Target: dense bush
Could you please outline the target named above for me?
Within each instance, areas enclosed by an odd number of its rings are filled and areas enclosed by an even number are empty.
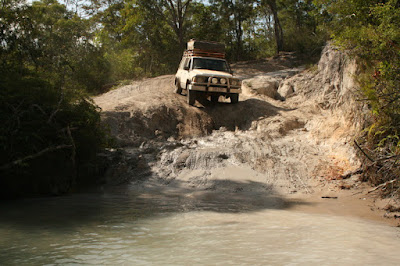
[[[84,183],[87,176],[82,171],[89,164],[96,165],[96,153],[106,144],[106,136],[100,124],[100,116],[99,111],[85,94],[99,85],[95,80],[101,80],[102,58],[97,57],[99,50],[93,45],[86,41],[89,34],[85,29],[85,22],[66,10],[64,6],[51,0],[36,2],[31,6],[23,5],[17,1],[3,1],[1,10],[0,81],[0,118],[2,122],[0,129],[0,196],[14,196],[32,194],[58,194],[69,190],[78,184]]]
[[[328,26],[336,43],[346,49],[357,58],[363,69],[363,73],[359,79],[364,98],[371,108],[373,119],[367,131],[365,148],[370,150],[373,163],[368,167],[371,181],[376,184],[392,180],[399,179],[400,171],[400,50],[400,1],[396,0],[383,1],[377,0],[360,1],[356,0],[348,1],[341,0],[337,1],[320,1],[324,9],[331,17]]]
[[[67,191],[74,186],[85,181],[85,173],[80,173],[80,168],[89,163],[96,163],[96,153],[105,145],[105,135],[100,123],[100,114],[94,105],[84,98],[72,101],[64,94],[65,99],[60,99],[60,94],[52,87],[40,80],[20,80],[14,87],[9,85],[5,87],[1,86],[0,101],[0,116],[3,124],[0,130],[0,143],[1,149],[0,156],[2,164],[0,169],[1,173],[0,187],[2,196],[11,196],[27,194],[47,193],[59,193]],[[77,179],[78,176],[83,178]]]

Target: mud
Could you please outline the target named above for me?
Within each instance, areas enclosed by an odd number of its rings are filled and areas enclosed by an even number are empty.
[[[371,212],[369,203],[364,200],[365,189],[352,196],[343,191],[350,187],[360,189],[362,185],[357,176],[341,181],[342,176],[359,168],[360,162],[351,143],[363,123],[362,118],[363,107],[359,106],[354,96],[355,84],[352,80],[357,70],[353,62],[334,49],[325,49],[317,70],[302,70],[305,68],[289,68],[278,59],[260,62],[237,64],[234,71],[245,79],[238,105],[221,98],[219,103],[212,103],[208,98],[197,101],[194,107],[187,104],[185,95],[174,94],[173,82],[174,76],[170,75],[134,82],[129,85],[114,90],[93,99],[102,109],[103,122],[110,126],[110,133],[116,138],[119,148],[111,153],[115,161],[115,154],[119,153],[117,163],[113,163],[105,174],[108,184],[133,182],[138,186],[158,186],[191,194],[203,192],[228,193],[241,193],[250,197],[265,194],[271,195],[278,194],[293,199],[320,201],[322,196],[344,197],[355,204],[346,205],[352,214],[364,217],[375,218],[381,214]],[[274,95],[248,85],[258,81],[258,87],[263,88],[263,79],[267,85],[276,82]],[[279,94],[279,88],[289,83],[293,91],[287,98]]]

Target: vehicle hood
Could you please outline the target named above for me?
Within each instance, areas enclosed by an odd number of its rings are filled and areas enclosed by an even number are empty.
[[[220,71],[217,71],[205,69],[197,69],[190,71],[190,73],[191,76],[200,75],[210,76],[225,77],[229,78],[233,77],[233,75],[229,73]]]

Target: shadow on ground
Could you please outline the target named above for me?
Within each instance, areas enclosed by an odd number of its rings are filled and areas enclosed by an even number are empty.
[[[145,110],[126,111],[122,112],[118,111],[110,111],[101,113],[103,122],[109,126],[111,135],[117,139],[122,146],[131,145],[137,145],[145,140],[163,137],[165,139],[172,137],[195,137],[209,135],[213,130],[217,130],[223,127],[231,131],[238,129],[243,130],[249,130],[253,122],[277,115],[282,111],[291,111],[288,109],[280,108],[268,102],[253,98],[240,101],[236,104],[232,104],[228,102],[223,102],[213,103],[206,99],[199,99],[195,106],[189,106],[184,100],[185,95],[175,95],[180,101],[178,105],[173,108],[162,104]]]
[[[247,99],[243,101],[239,101],[236,105],[229,102],[221,102],[222,96],[219,103],[214,103],[206,99],[200,99],[199,102],[203,107],[199,109],[210,117],[213,122],[213,129],[218,129],[224,126],[227,130],[234,131],[235,129],[246,130],[250,129],[252,123],[266,118],[278,115],[280,111],[292,111],[289,109],[278,107],[268,102],[254,98]]]

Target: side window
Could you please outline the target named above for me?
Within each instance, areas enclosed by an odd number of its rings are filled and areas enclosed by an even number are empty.
[[[184,64],[184,68],[189,68],[190,64],[190,60],[191,62],[190,58],[186,58]]]
[[[183,58],[180,63],[179,65],[179,69],[183,69],[184,67],[185,58]]]

